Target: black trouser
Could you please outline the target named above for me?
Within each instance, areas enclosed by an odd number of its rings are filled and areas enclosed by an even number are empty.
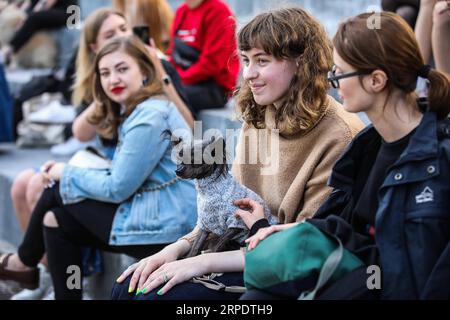
[[[32,12],[25,21],[21,28],[16,32],[13,38],[10,43],[15,53],[19,51],[31,38],[38,31],[54,29],[64,27],[69,16],[65,11],[57,8],[47,10],[38,12]]]
[[[227,102],[227,95],[224,89],[218,85],[215,81],[209,80],[193,85],[185,85],[184,87],[186,94],[193,109],[197,112],[201,110],[206,109],[220,108],[224,107]]]
[[[167,244],[155,245],[110,246],[108,242],[115,213],[118,205],[94,200],[85,200],[76,204],[64,205],[59,193],[59,184],[44,191],[33,212],[26,233],[18,251],[18,255],[24,264],[35,268],[46,251],[50,272],[52,277],[56,299],[82,299],[82,289],[70,289],[67,285],[67,280],[71,275],[68,271],[69,266],[77,266],[82,271],[82,263],[81,246],[88,246],[111,252],[124,253],[134,257],[140,259],[160,251]],[[43,221],[45,214],[49,211],[53,212],[58,223],[58,227],[43,227]],[[82,284],[82,277],[79,282]]]

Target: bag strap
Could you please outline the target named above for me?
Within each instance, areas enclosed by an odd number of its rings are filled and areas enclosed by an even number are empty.
[[[213,290],[234,293],[244,293],[246,290],[246,288],[241,286],[227,286],[224,284],[217,281],[213,280],[215,277],[220,276],[223,274],[221,273],[212,273],[209,275],[204,275],[199,277],[195,277],[190,280],[191,282],[204,285],[206,287]]]
[[[312,291],[308,292],[309,291],[302,292],[298,298],[298,300],[314,300],[315,296],[320,289],[329,281],[335,272],[341,262],[343,257],[344,249],[343,245],[339,238],[335,237],[338,243],[338,247],[330,254],[324,263],[321,269],[317,283],[315,287]]]
[[[137,194],[147,192],[152,192],[156,191],[161,190],[170,186],[182,179],[180,177],[176,176],[176,177],[167,182],[164,183],[158,186],[150,188],[142,188],[144,187],[139,188],[136,192]]]

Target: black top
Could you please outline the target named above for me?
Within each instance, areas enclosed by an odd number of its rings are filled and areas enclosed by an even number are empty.
[[[382,140],[377,156],[369,175],[367,181],[355,206],[353,216],[355,220],[354,222],[361,225],[374,226],[375,224],[375,216],[378,209],[378,191],[381,187],[386,177],[389,168],[395,163],[407,146],[411,137],[415,130],[414,130],[406,136],[392,143],[388,143]]]
[[[354,187],[361,192],[353,195],[357,199],[351,215],[352,224],[357,231],[365,233],[369,233],[370,227],[375,225],[375,216],[378,209],[378,197],[376,196],[386,177],[389,167],[395,163],[407,146],[411,137],[415,131],[414,129],[411,133],[401,139],[391,143],[388,143],[382,140],[375,157],[375,161],[370,161],[365,162],[366,169],[360,171],[369,173],[364,175],[368,178],[366,180],[363,173],[359,177],[365,182],[360,184],[362,188]],[[266,219],[261,219],[253,225],[249,233],[249,237],[254,235],[260,228],[268,227],[270,225]],[[371,146],[367,146],[373,151],[378,148],[375,143]],[[369,159],[372,155],[369,152],[365,154]]]

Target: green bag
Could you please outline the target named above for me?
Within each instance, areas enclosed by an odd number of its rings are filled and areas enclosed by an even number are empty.
[[[353,254],[345,249],[338,238],[327,235],[308,222],[304,222],[286,230],[274,234],[260,242],[256,248],[246,253],[245,260],[244,282],[247,289],[264,289],[288,281],[302,279],[315,273],[319,275],[316,286],[309,292],[300,293],[299,299],[311,300],[315,298],[316,293],[325,285],[335,281],[347,273],[363,265],[362,261]]]

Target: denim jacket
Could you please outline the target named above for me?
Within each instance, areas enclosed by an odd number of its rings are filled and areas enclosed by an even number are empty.
[[[117,147],[112,162],[112,168],[103,170],[82,168],[66,165],[61,176],[60,187],[60,193],[64,204],[72,204],[88,198],[100,201],[119,204],[113,223],[109,241],[109,245],[134,245],[171,243],[192,230],[195,225],[197,213],[196,202],[196,190],[193,182],[185,180],[176,180],[175,170],[176,165],[171,158],[170,140],[160,136],[164,130],[168,129],[172,131],[182,128],[191,131],[174,105],[163,99],[151,98],[138,105],[128,118],[119,127]]]

